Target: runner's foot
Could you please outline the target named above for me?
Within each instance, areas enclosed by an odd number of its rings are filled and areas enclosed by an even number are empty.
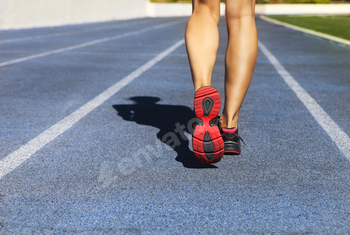
[[[211,87],[200,87],[195,94],[194,105],[194,109],[196,117],[200,120],[198,125],[196,125],[193,136],[193,151],[195,156],[198,161],[204,163],[208,164],[213,163],[220,161],[224,153],[224,143],[219,129],[217,125],[217,117],[220,110],[221,103],[221,99],[219,94],[215,88]]]
[[[224,154],[227,155],[239,155],[241,152],[241,138],[238,133],[238,129],[234,127],[232,128],[221,128],[220,130],[222,138],[224,142]]]

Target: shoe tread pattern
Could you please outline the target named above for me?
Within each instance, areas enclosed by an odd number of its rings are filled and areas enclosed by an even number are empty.
[[[197,125],[194,131],[193,138],[193,150],[196,158],[199,161],[206,164],[215,163],[221,160],[224,152],[224,144],[219,129],[216,125],[212,126],[210,122],[212,119],[216,118],[219,113],[221,104],[221,99],[219,94],[214,87],[202,87],[195,93],[194,108],[196,117],[202,120],[202,125]]]

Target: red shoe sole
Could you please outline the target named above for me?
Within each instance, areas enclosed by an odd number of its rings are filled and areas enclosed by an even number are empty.
[[[194,106],[194,110],[197,118],[202,119],[202,125],[196,125],[193,136],[193,151],[196,158],[199,162],[208,164],[215,163],[221,160],[224,153],[224,143],[219,130],[217,126],[211,126],[209,121],[216,117],[219,113],[221,104],[221,99],[219,94],[215,88],[211,87],[202,87],[195,93]]]

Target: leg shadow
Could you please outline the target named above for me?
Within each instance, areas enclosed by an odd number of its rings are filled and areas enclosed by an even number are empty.
[[[130,97],[129,99],[135,102],[135,104],[127,105],[113,105],[113,107],[124,120],[136,122],[138,124],[156,127],[160,130],[157,134],[157,138],[161,141],[174,149],[177,153],[176,160],[182,163],[184,167],[191,168],[217,168],[216,166],[208,164],[202,164],[196,160],[192,151],[188,147],[189,141],[184,134],[184,130],[191,133],[187,128],[187,124],[194,116],[193,110],[185,106],[175,105],[168,105],[156,104],[161,99],[157,97],[143,97]],[[178,126],[183,125],[181,128]]]

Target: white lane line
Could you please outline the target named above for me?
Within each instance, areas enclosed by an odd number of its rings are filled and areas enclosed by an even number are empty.
[[[127,24],[121,24],[110,26],[96,27],[88,29],[72,31],[63,32],[50,34],[33,36],[17,38],[8,39],[4,40],[0,40],[0,44],[10,43],[14,42],[18,42],[30,40],[45,38],[55,37],[60,36],[71,35],[75,34],[91,32],[104,30],[111,29],[121,28],[124,27],[137,24],[144,24],[150,22],[148,21],[144,20],[140,22],[131,22]]]
[[[119,39],[125,37],[134,35],[138,34],[152,30],[157,29],[176,24],[177,24],[184,21],[183,20],[180,20],[169,23],[166,23],[150,27],[144,29],[118,35],[114,36],[91,41],[89,42],[76,45],[59,49],[46,52],[32,55],[30,56],[24,57],[9,61],[0,63],[0,67],[1,67],[21,62],[28,60],[46,56],[49,55],[68,51],[88,46],[108,41]]]
[[[259,40],[258,44],[260,49],[288,85],[294,92],[316,120],[327,133],[335,143],[348,160],[350,160],[350,138],[333,120],[322,108],[298,83],[280,63],[263,44]]]
[[[329,41],[335,42],[342,45],[349,46],[350,46],[350,41],[348,40],[333,36],[323,33],[318,32],[313,30],[311,30],[293,25],[275,20],[264,16],[260,16],[260,19],[264,20],[268,22],[283,26],[288,28],[308,34],[321,38],[325,39]]]
[[[16,168],[29,158],[36,152],[42,148],[47,144],[66,131],[81,119],[104,102],[114,95],[120,90],[153,66],[172,52],[180,46],[184,44],[184,38],[166,50],[161,53],[151,60],[125,77],[121,80],[113,85],[90,101],[71,114],[54,125],[34,138],[14,152],[10,154],[0,161],[0,178],[1,178]]]

